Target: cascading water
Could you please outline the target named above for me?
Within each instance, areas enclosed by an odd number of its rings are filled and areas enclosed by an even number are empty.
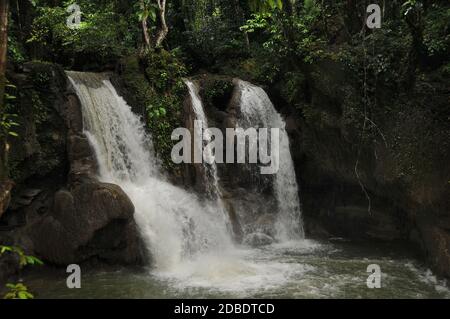
[[[99,180],[120,185],[135,205],[135,219],[147,248],[152,257],[152,274],[178,288],[199,287],[224,291],[242,291],[281,286],[289,282],[293,276],[300,276],[313,268],[307,265],[286,263],[276,259],[279,253],[234,246],[227,218],[215,200],[201,200],[194,195],[168,183],[160,172],[150,140],[139,117],[134,114],[126,103],[118,94],[105,74],[66,72],[81,102],[85,132],[95,152],[99,166]],[[192,98],[200,118],[203,111],[198,95],[193,94]],[[305,249],[310,249],[310,244],[306,241],[299,244]]]
[[[304,238],[304,234],[300,202],[298,192],[298,186],[292,158],[290,151],[289,139],[285,128],[286,124],[280,115],[275,109],[266,92],[261,88],[244,81],[239,80],[237,84],[239,88],[241,96],[240,101],[240,107],[241,115],[238,120],[238,125],[246,129],[251,127],[260,128],[280,128],[279,166],[279,170],[273,179],[274,191],[278,206],[278,211],[276,227],[278,241],[298,240]]]
[[[230,221],[227,217],[229,213],[224,205],[222,193],[219,186],[219,181],[217,165],[214,159],[214,155],[211,149],[206,147],[204,151],[202,147],[198,151],[204,157],[202,162],[204,174],[203,177],[203,182],[206,189],[207,197],[214,201],[215,201],[217,208],[223,215],[230,233],[232,233],[234,238],[237,236]],[[195,116],[196,121],[201,122],[201,127],[194,125],[196,139],[203,139],[201,146],[203,146],[211,141],[211,135],[208,130],[209,126],[207,117],[204,110],[203,104],[198,92],[198,87],[191,80],[184,80],[188,88],[192,106]]]
[[[153,258],[151,273],[135,273],[128,269],[120,272],[87,274],[85,289],[68,289],[61,277],[26,281],[34,288],[40,287],[40,297],[57,298],[118,298],[122,297],[143,298],[241,298],[245,297],[260,298],[381,298],[416,297],[448,298],[450,291],[426,271],[418,270],[412,261],[401,257],[393,259],[384,255],[367,256],[367,248],[363,246],[350,251],[346,245],[322,244],[306,240],[289,241],[259,248],[235,247],[232,242],[222,213],[218,210],[215,202],[197,200],[195,196],[166,182],[160,173],[149,139],[139,118],[133,114],[123,99],[119,97],[106,75],[67,72],[81,102],[86,133],[94,149],[99,163],[99,178],[104,181],[119,184],[129,196],[136,208],[135,217],[143,237]],[[298,197],[294,195],[297,189],[284,123],[273,107],[264,91],[245,82],[238,82],[241,95],[241,125],[277,127],[282,128],[280,152],[280,170],[273,183],[274,193],[283,216],[279,218],[281,232],[289,239],[301,237],[302,231],[301,226],[289,226],[301,221]],[[383,289],[366,289],[367,264],[378,264],[390,274],[383,278]],[[280,192],[282,184],[284,193]]]
[[[129,196],[136,208],[135,218],[152,257],[154,265],[160,270],[169,271],[185,261],[210,251],[233,249],[224,215],[218,212],[212,204],[202,203],[193,195],[168,183],[160,174],[150,140],[147,136],[142,122],[131,110],[124,100],[119,96],[106,75],[100,74],[67,72],[81,102],[85,133],[88,137],[95,151],[99,166],[100,180],[120,185]]]
[[[192,104],[192,107],[196,117],[196,120],[202,123],[202,127],[197,127],[198,132],[194,132],[198,139],[204,137],[205,142],[208,142],[212,139],[207,129],[209,128],[208,120],[204,111],[204,107],[198,92],[198,88],[196,86],[192,81],[186,80],[185,82],[188,88]],[[207,157],[208,161],[204,160],[203,165],[205,173],[205,183],[208,194],[209,195],[214,198],[220,199],[221,193],[219,186],[219,181],[216,162],[215,164],[214,160],[211,164],[208,163],[209,159],[213,159],[214,155],[210,149],[206,148],[206,152],[205,156]],[[203,149],[197,150],[203,155]]]

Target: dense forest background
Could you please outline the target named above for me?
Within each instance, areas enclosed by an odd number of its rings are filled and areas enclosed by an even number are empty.
[[[333,234],[382,240],[407,239],[422,247],[425,255],[440,274],[450,276],[450,192],[450,8],[448,0],[403,0],[381,1],[341,0],[326,1],[312,0],[112,0],[108,1],[0,0],[1,25],[0,46],[1,185],[0,214],[6,234],[0,244],[15,244],[17,237],[9,232],[24,225],[24,217],[18,214],[40,195],[27,191],[31,188],[55,190],[65,183],[68,169],[65,140],[60,136],[62,124],[53,106],[62,85],[59,79],[62,70],[71,70],[114,73],[115,82],[133,109],[142,115],[153,137],[156,150],[173,180],[181,180],[182,171],[170,161],[172,129],[183,126],[184,77],[194,77],[201,82],[201,94],[209,108],[219,107],[228,100],[232,90],[231,78],[237,77],[260,85],[266,89],[274,103],[286,119],[301,186],[308,233],[315,236]],[[377,3],[381,9],[381,28],[367,28],[367,5]],[[81,9],[81,24],[73,29],[68,27],[75,11],[66,9],[75,2]]]
[[[270,89],[283,105],[288,105],[307,121],[333,121],[324,117],[320,110],[311,105],[311,82],[319,73],[317,66],[332,75],[351,84],[356,91],[346,95],[353,95],[342,123],[349,135],[363,135],[363,142],[387,143],[386,137],[377,117],[400,111],[401,106],[383,102],[384,97],[414,90],[427,90],[416,81],[426,80],[437,82],[448,77],[449,69],[448,60],[449,40],[448,29],[449,13],[446,1],[381,1],[382,26],[379,30],[366,28],[368,1],[258,1],[152,1],[9,1],[7,43],[7,63],[2,59],[2,68],[17,72],[28,60],[60,64],[65,69],[85,71],[117,70],[127,72],[134,68],[151,81],[151,90],[137,87],[141,104],[148,116],[149,125],[153,128],[157,125],[152,119],[158,118],[159,129],[155,136],[171,135],[161,126],[174,124],[173,118],[179,107],[173,97],[181,87],[180,77],[202,73],[212,73],[239,77],[254,81]],[[4,135],[8,135],[10,126],[14,126],[14,88],[10,85],[7,90],[3,121]],[[438,142],[433,135],[421,145],[421,152],[428,153],[447,147],[448,136],[439,134],[444,138]],[[67,10],[75,2],[81,10],[81,25],[70,29],[67,24],[74,16],[74,11]],[[324,88],[337,98],[336,92],[331,92],[338,83],[323,83]],[[139,77],[129,74],[127,85],[140,84]],[[446,121],[444,110],[430,110],[441,114],[438,120]],[[157,141],[157,147],[165,154],[164,145],[167,141]],[[146,94],[154,94],[152,102]],[[406,162],[403,169],[408,169]]]

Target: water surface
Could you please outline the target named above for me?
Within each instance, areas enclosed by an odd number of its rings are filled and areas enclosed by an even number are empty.
[[[203,298],[372,298],[450,298],[450,292],[444,280],[439,280],[416,259],[406,246],[357,244],[348,242],[320,242],[305,240],[255,249],[241,249],[229,256],[219,253],[208,257],[202,256],[198,263],[194,260],[169,271],[159,271],[155,269],[135,269],[127,268],[110,271],[87,271],[82,273],[82,289],[67,289],[66,284],[66,274],[49,270],[29,275],[24,279],[37,298]],[[366,271],[369,264],[379,264],[382,270],[382,289],[367,289],[366,281],[369,274]]]

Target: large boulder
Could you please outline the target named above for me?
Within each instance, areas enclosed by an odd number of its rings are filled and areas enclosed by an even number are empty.
[[[53,212],[29,226],[29,233],[33,246],[33,250],[47,261],[59,265],[66,265],[72,263],[78,263],[94,258],[109,262],[130,264],[139,262],[140,258],[139,249],[132,249],[139,246],[139,239],[133,220],[134,206],[125,193],[116,185],[93,182],[80,184],[70,191],[62,190],[56,193],[54,199]]]

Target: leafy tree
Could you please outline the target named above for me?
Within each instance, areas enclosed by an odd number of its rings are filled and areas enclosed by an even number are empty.
[[[127,12],[120,12],[119,3],[114,1],[110,2],[93,3],[86,0],[77,0],[76,3],[82,8],[82,19],[79,28],[71,29],[67,27],[66,22],[68,15],[66,8],[72,0],[59,5],[45,5],[36,6],[37,15],[33,21],[31,33],[27,42],[41,49],[34,51],[46,53],[43,57],[36,56],[34,57],[57,62],[70,66],[80,60],[84,66],[89,62],[104,64],[114,61],[119,57],[129,53],[136,47],[138,30],[137,26],[138,22],[131,9]]]

